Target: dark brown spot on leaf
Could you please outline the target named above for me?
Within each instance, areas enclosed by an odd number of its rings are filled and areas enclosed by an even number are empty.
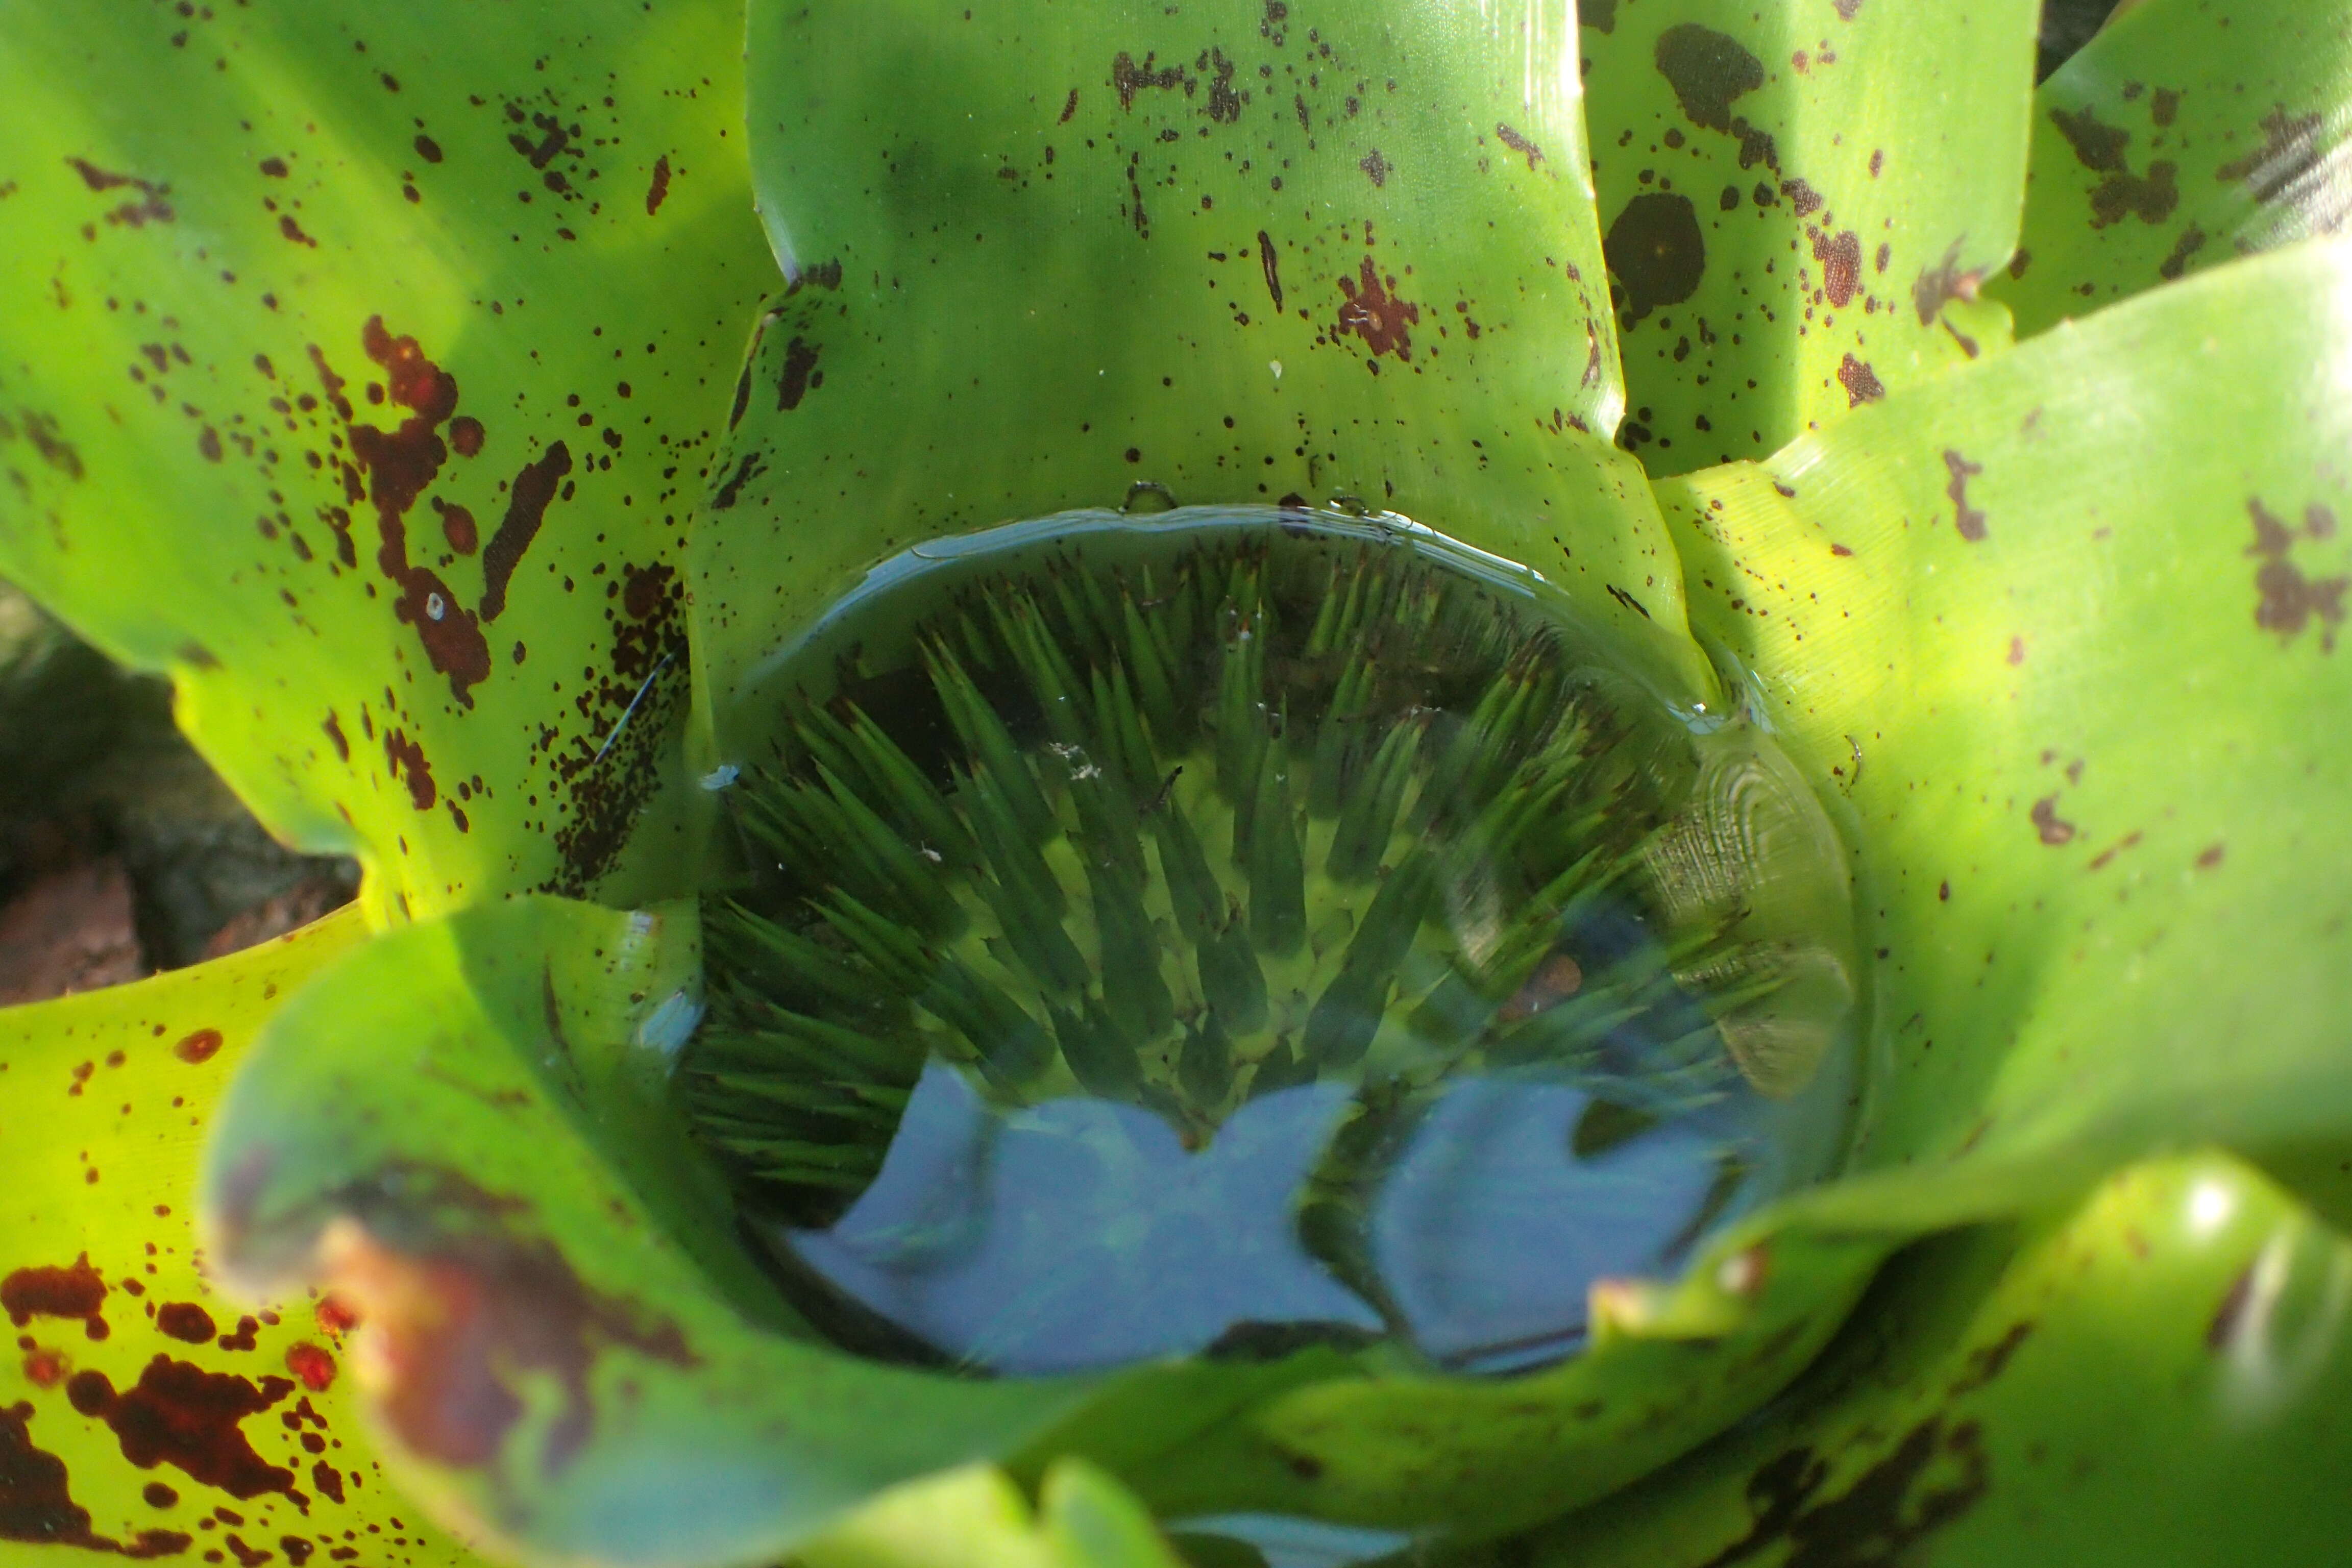
[[[537,1459],[541,1474],[553,1477],[586,1445],[597,1418],[590,1374],[600,1356],[617,1349],[681,1368],[699,1364],[675,1322],[587,1286],[554,1245],[509,1228],[519,1204],[483,1192],[453,1173],[436,1172],[440,1198],[431,1220],[413,1212],[391,1225],[370,1225],[367,1209],[387,1200],[359,1199],[364,1237],[345,1249],[339,1282],[362,1297],[384,1346],[389,1385],[381,1398],[384,1418],[408,1447],[431,1461],[472,1468],[494,1462],[525,1410],[523,1388],[539,1378],[553,1379],[562,1394]],[[394,1248],[374,1239],[379,1228],[433,1237],[411,1247]]]
[[[1811,230],[1811,253],[1822,269],[1822,290],[1830,305],[1841,309],[1849,304],[1859,288],[1862,266],[1860,238],[1855,231],[1845,231],[1832,235],[1817,230]]]
[[[2169,161],[2152,162],[2145,177],[2123,174],[2110,174],[2091,193],[2092,227],[2101,229],[2135,214],[2149,225],[2160,224],[2177,209],[2179,197],[2176,184],[2177,165]]]
[[[174,1302],[165,1304],[157,1310],[154,1321],[157,1330],[167,1336],[189,1343],[201,1344],[209,1342],[217,1331],[215,1321],[201,1305],[192,1302]]]
[[[2131,134],[2122,128],[2105,125],[2097,120],[2095,107],[2086,105],[2079,113],[2071,113],[2063,109],[2052,109],[2050,118],[2073,149],[2082,167],[2102,173],[2123,172],[2126,167],[2124,154]]]
[[[78,1373],[68,1384],[68,1399],[80,1414],[103,1420],[115,1435],[125,1459],[143,1469],[166,1462],[200,1482],[245,1500],[270,1492],[291,1494],[293,1472],[267,1463],[253,1448],[238,1423],[276,1405],[295,1388],[290,1380],[265,1376],[258,1384],[240,1376],[208,1372],[160,1353],[145,1366],[136,1387],[119,1394],[103,1373]]]
[[[1779,171],[1775,139],[1730,111],[1733,101],[1764,84],[1765,74],[1760,61],[1729,36],[1693,23],[1681,23],[1660,34],[1654,51],[1654,65],[1668,81],[1685,117],[1698,126],[1736,137],[1740,142],[1739,166],[1747,169],[1759,163]]]
[[[194,1542],[188,1534],[164,1530],[143,1530],[128,1544],[92,1532],[89,1511],[72,1501],[68,1468],[62,1459],[36,1447],[28,1432],[35,1407],[26,1401],[0,1408],[0,1540],[33,1545],[77,1547],[136,1559],[168,1557],[185,1552]]]
[[[1343,275],[1337,282],[1344,299],[1339,311],[1335,333],[1359,335],[1375,357],[1392,353],[1401,363],[1411,361],[1410,327],[1420,320],[1419,307],[1394,295],[1395,278],[1381,279],[1370,257],[1362,258],[1357,279],[1352,280]]]
[[[777,407],[780,412],[797,409],[814,385],[821,384],[821,376],[813,377],[820,354],[820,346],[795,335],[786,344],[783,363],[777,382]]]
[[[671,175],[669,162],[666,154],[658,155],[652,169],[646,202],[646,211],[648,216],[656,215],[668,192]]]
[[[383,740],[389,771],[395,780],[404,779],[415,809],[421,812],[429,809],[436,799],[436,786],[427,760],[420,744],[412,741],[400,729],[386,730]]]
[[[173,1053],[179,1060],[191,1065],[201,1065],[216,1054],[224,1043],[224,1037],[218,1029],[204,1028],[193,1032],[177,1042],[173,1048]]]
[[[1178,89],[1188,85],[1187,77],[1180,67],[1174,66],[1154,69],[1155,54],[1148,53],[1139,67],[1129,52],[1122,50],[1115,58],[1111,72],[1111,82],[1124,110],[1131,111],[1135,97],[1139,90]]]
[[[1847,353],[1836,373],[1837,379],[1848,395],[1850,407],[1885,397],[1885,387],[1870,365]]]
[[[441,518],[445,540],[455,552],[461,555],[473,555],[478,549],[479,542],[478,525],[468,509],[455,503],[446,503],[436,508]]]
[[[518,473],[510,488],[507,512],[482,555],[485,587],[480,614],[484,622],[493,621],[505,610],[508,589],[512,574],[543,522],[545,513],[573,465],[566,443],[557,439],[536,462],[526,464]]]
[[[2031,1321],[2020,1321],[2010,1326],[2001,1338],[1991,1344],[1979,1347],[1970,1352],[1964,1370],[1948,1389],[1949,1395],[1956,1397],[1983,1387],[2000,1376],[2017,1352],[2032,1335],[2034,1326]]]
[[[1505,145],[1526,159],[1528,169],[1532,172],[1544,161],[1544,153],[1538,145],[1507,123],[1497,122],[1496,134]]]
[[[0,1281],[0,1306],[16,1327],[26,1327],[35,1316],[81,1320],[88,1338],[101,1341],[109,1333],[100,1312],[108,1288],[84,1252],[71,1266],[33,1266],[14,1270]]]
[[[1806,1447],[1788,1450],[1756,1470],[1745,1489],[1752,1522],[1747,1534],[1708,1560],[1701,1568],[1727,1568],[1784,1542],[1783,1568],[1855,1568],[1908,1561],[1916,1543],[1965,1514],[1982,1499],[1988,1485],[1988,1468],[1976,1423],[1963,1423],[1944,1438],[1940,1415],[1914,1427],[1894,1449],[1835,1497],[1815,1501],[1829,1478],[1831,1466]],[[1943,1460],[1941,1477],[1935,1485],[1926,1480]]]
[[[2168,280],[2177,279],[2184,275],[2190,258],[2205,246],[2208,237],[2198,224],[2191,222],[2184,227],[2169,254],[2158,265],[2159,277]]]
[[[758,452],[745,454],[733,471],[714,494],[711,504],[714,510],[726,510],[735,506],[743,486],[764,470],[764,463]]]
[[[1987,518],[1984,512],[1969,506],[1966,489],[1970,479],[1983,472],[1981,465],[1970,462],[1956,450],[1947,449],[1942,456],[1949,476],[1946,492],[1954,504],[1956,528],[1963,539],[1971,542],[1981,541],[1987,534]]]
[[[1275,310],[1278,312],[1283,309],[1284,297],[1275,245],[1265,230],[1260,229],[1256,236],[1259,257],[1265,283]]]
[[[2249,499],[2248,508],[2255,537],[2246,554],[2262,560],[2254,579],[2258,596],[2255,617],[2258,626],[2279,633],[2283,643],[2293,641],[2315,618],[2321,626],[2321,652],[2333,652],[2337,627],[2344,622],[2347,590],[2352,588],[2352,576],[2308,577],[2291,559],[2296,535],[2283,520],[2269,512],[2258,499]],[[2333,512],[2315,505],[2306,510],[2305,535],[2317,542],[2332,538],[2336,529]]]
[[[2030,809],[2030,818],[2042,843],[2050,847],[2060,847],[2071,842],[2077,835],[2076,826],[2057,816],[2056,807],[2059,797],[2054,795],[2038,799]]]
[[[1704,238],[1691,202],[1680,194],[1654,192],[1634,195],[1611,226],[1604,241],[1604,259],[1623,288],[1622,308],[1627,325],[1638,322],[1657,308],[1686,300],[1696,292],[1704,273],[1706,259]]]

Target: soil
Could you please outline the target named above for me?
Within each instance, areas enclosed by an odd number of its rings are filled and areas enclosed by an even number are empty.
[[[173,726],[168,684],[120,669],[5,584],[0,584],[0,1005],[18,1004],[124,982],[248,947],[325,914],[352,898],[359,878],[354,861],[303,856],[275,843]]]

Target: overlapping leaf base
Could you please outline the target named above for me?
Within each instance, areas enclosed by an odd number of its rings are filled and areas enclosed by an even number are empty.
[[[1473,576],[1434,536],[1269,512],[1032,540],[942,583],[881,595],[836,628],[832,689],[800,689],[772,772],[740,792],[739,817],[761,886],[712,911],[717,1008],[683,1079],[696,1125],[763,1212],[805,1233],[779,1251],[871,1306],[961,1247],[1003,1254],[950,1293],[1024,1295],[1024,1274],[1066,1275],[1093,1248],[1137,1255],[1118,1271],[1166,1271],[1169,1249],[1257,1281],[1160,1314],[1167,1343],[1136,1329],[1102,1355],[1188,1350],[1307,1319],[1353,1340],[1392,1335],[1459,1364],[1561,1352],[1580,1331],[1588,1267],[1536,1286],[1500,1260],[1411,1258],[1582,1224],[1611,1233],[1588,1262],[1654,1263],[1779,1180],[1785,1159],[1759,1153],[1757,1109],[1811,1081],[1850,998],[1836,933],[1811,930],[1819,866],[1783,867],[1797,793],[1769,789],[1751,736],[1702,733],[1605,663],[1523,578]],[[1072,1360],[1004,1324],[899,1299],[950,1360],[980,1356],[953,1317],[1015,1368]],[[1454,1301],[1470,1274],[1507,1307],[1509,1353]],[[1219,1234],[1190,1249],[1120,1207],[1182,1209]],[[1475,1240],[1406,1237],[1443,1211],[1485,1215]],[[916,1210],[994,1237],[913,1237]],[[1392,1277],[1413,1268],[1452,1283],[1421,1290]]]

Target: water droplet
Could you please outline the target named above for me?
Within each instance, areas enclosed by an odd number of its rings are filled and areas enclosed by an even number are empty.
[[[1672,1276],[1727,1221],[1832,1165],[1845,1135],[1856,964],[1843,851],[1801,777],[1750,724],[1673,700],[1641,650],[1607,641],[1542,579],[1399,519],[1194,507],[1137,521],[1102,511],[1013,525],[888,563],[782,655],[744,713],[766,714],[779,763],[724,796],[764,881],[707,906],[710,1016],[681,1056],[677,1091],[788,1290],[817,1326],[867,1354],[1045,1374],[1187,1353],[1259,1356],[1381,1342],[1435,1370],[1504,1373],[1575,1352],[1595,1280]],[[1729,1291],[1760,1289],[1764,1258],[1746,1256]]]
[[[425,603],[425,612],[429,619],[437,622],[444,618],[446,607],[446,603],[442,595],[436,592],[428,592]]]

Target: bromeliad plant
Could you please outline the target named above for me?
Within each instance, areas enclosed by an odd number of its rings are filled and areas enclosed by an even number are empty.
[[[263,952],[0,1017],[4,1301],[23,1338],[0,1403],[0,1538],[26,1545],[451,1562],[1156,1561],[1146,1510],[1205,1561],[1274,1518],[1564,1562],[2326,1561],[2352,1255],[2332,1229],[2352,1130],[2345,596],[2352,257],[2340,220],[2352,23],[2339,6],[2147,0],[2035,93],[2032,5],[1704,1],[578,6],[540,16],[307,5],[0,10],[0,567],[125,661],[170,672],[184,727],[258,816],[289,843],[361,854],[362,906]],[[1285,718],[1249,756],[1213,714],[1056,682],[1045,642],[1137,633],[1128,610],[1022,600],[914,660],[958,740],[945,795],[902,788],[863,708],[797,703],[796,641],[882,563],[948,558],[1005,521],[1095,509],[1090,526],[1142,531],[1161,507],[1269,508],[1276,531],[1421,539],[1414,523],[1538,577],[1565,624],[1669,709],[1770,732],[1846,840],[1861,1074],[1835,1178],[1783,1194],[1710,1233],[1673,1277],[1596,1285],[1581,1348],[1545,1371],[1471,1378],[1391,1347],[1310,1339],[1066,1376],[956,1376],[847,1352],[779,1288],[738,1219],[738,1192],[764,1181],[810,1202],[912,1061],[822,1086],[812,1110],[776,1052],[903,1050],[913,1015],[848,1027],[804,992],[812,973],[929,984],[938,943],[1035,984],[920,998],[933,1037],[1026,1040],[1028,1065],[1213,1132],[1244,1074],[1340,1069],[1375,1046],[1338,1013],[1299,1061],[1240,963],[1283,959],[1378,1009],[1434,917],[1396,924],[1393,959],[1324,968],[1258,889],[1296,883],[1301,923],[1411,868],[1377,827],[1441,834],[1437,764],[1366,755],[1360,775],[1403,796],[1301,806],[1325,881],[1247,836],[1294,749],[1310,792],[1321,765]],[[1029,853],[1003,824],[987,711],[1027,711],[1114,752],[1128,815],[1031,822],[1033,844],[1134,822],[1200,996],[1153,998],[1107,926],[1064,984],[989,900]],[[932,813],[917,849],[992,867],[910,948],[859,879],[874,818]],[[1574,989],[1535,942],[1515,970],[1455,973],[1493,1016],[1544,1017]],[[1189,625],[1225,653],[1257,622],[1244,573]],[[1751,980],[1718,921],[1676,962]],[[1736,1058],[1748,991],[1706,1015]],[[751,947],[796,964],[763,994]]]

